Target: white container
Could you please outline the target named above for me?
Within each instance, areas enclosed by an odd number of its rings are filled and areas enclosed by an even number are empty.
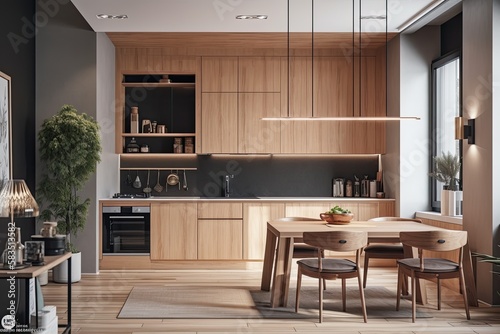
[[[138,107],[133,107],[131,108],[130,123],[131,127],[130,129],[130,133],[139,133],[139,120]]]

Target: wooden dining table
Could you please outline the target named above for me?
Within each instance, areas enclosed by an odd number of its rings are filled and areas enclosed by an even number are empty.
[[[364,231],[368,233],[368,243],[399,243],[399,232],[443,230],[441,228],[411,221],[385,221],[381,222],[369,221],[353,221],[348,224],[340,225],[334,225],[321,221],[296,221],[290,222],[268,221],[261,285],[261,291],[271,291],[270,307],[287,306],[293,252],[294,238],[302,238],[304,232],[314,232],[342,230],[355,231]],[[473,273],[471,253],[467,243],[464,248],[463,264],[466,288],[470,306],[478,306],[477,295]],[[417,301],[423,304],[427,303],[424,281],[417,282]],[[404,246],[405,257],[416,257],[416,251],[410,247]]]

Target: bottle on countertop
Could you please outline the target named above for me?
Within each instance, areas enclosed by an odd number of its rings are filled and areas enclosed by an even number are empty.
[[[139,133],[139,118],[138,107],[133,107],[131,108],[130,123],[130,133]]]
[[[354,184],[354,197],[360,197],[360,182],[359,178],[355,175],[354,176],[355,179]]]

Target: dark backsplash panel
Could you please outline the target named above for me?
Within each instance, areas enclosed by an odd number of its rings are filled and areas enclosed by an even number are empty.
[[[182,182],[184,166],[198,169],[186,171],[189,191],[179,190],[178,186],[170,186],[166,189],[166,178],[171,170],[160,170],[160,182],[164,189],[161,193],[152,192],[152,196],[189,196],[220,197],[222,190],[222,176],[228,174],[234,175],[231,184],[234,197],[256,196],[265,197],[332,197],[332,179],[339,177],[354,180],[354,174],[361,179],[367,174],[369,179],[375,179],[379,161],[377,155],[361,156],[316,157],[298,157],[265,155],[247,156],[233,155],[221,156],[201,155],[194,158],[176,159],[169,160],[167,158],[160,163],[156,160],[151,162],[142,160],[141,167],[151,167],[150,178],[150,187],[153,188],[157,181],[158,168],[179,168],[172,171],[177,172]],[[125,193],[141,193],[147,182],[147,171],[142,170],[137,173],[130,164],[131,170],[121,170],[121,181],[120,192]],[[128,174],[133,182],[138,174],[142,184],[139,190],[126,183]],[[122,168],[130,167],[122,162]]]

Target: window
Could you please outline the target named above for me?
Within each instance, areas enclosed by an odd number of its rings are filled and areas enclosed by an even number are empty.
[[[431,126],[432,157],[439,156],[443,153],[450,152],[460,157],[460,161],[462,160],[461,147],[461,142],[454,139],[455,133],[454,125],[455,117],[461,116],[461,56],[460,52],[454,52],[433,61],[432,66],[432,109]],[[431,178],[431,205],[433,210],[440,211],[440,201],[441,191],[443,184]]]

